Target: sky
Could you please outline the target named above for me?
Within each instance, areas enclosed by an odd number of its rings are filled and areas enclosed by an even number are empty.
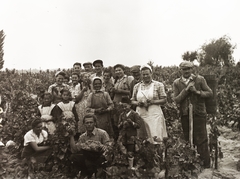
[[[233,55],[237,63],[240,59],[240,27],[239,23],[240,11],[240,0],[234,0],[141,0],[20,0],[0,0],[0,30],[3,30],[6,36],[4,42],[4,68],[27,69],[42,69],[71,68],[74,62],[78,62],[82,63],[99,59],[104,60],[104,66],[112,66],[119,63],[130,67],[137,64],[143,65],[150,61],[154,62],[154,65],[165,66],[179,65],[182,60],[181,56],[184,52],[199,50],[203,44],[213,39],[217,39],[225,35],[231,38],[231,43],[237,46]]]

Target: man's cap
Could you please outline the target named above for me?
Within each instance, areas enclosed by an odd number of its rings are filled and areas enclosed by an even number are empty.
[[[57,77],[59,75],[66,76],[66,73],[62,71],[58,71],[55,73],[55,77]]]
[[[195,65],[191,62],[189,61],[184,61],[180,63],[179,67],[182,68],[191,68]]]
[[[82,64],[84,65],[82,66],[91,65],[92,67],[92,63],[90,62],[86,62]]]
[[[94,68],[97,63],[98,63],[102,64],[100,65],[103,66],[103,61],[99,59],[97,61],[96,59],[93,63]]]
[[[130,68],[130,72],[134,73],[135,72],[140,72],[140,67],[142,66],[138,65],[135,65]]]
[[[131,101],[129,97],[127,96],[122,96],[121,103],[124,103],[131,104]]]
[[[141,70],[142,70],[146,68],[149,69],[152,73],[152,69],[150,65],[146,64],[147,65],[142,65],[140,69]]]

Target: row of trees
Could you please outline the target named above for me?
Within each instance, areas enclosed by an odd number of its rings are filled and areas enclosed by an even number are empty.
[[[209,65],[216,66],[229,66],[234,65],[234,59],[232,55],[236,46],[231,43],[231,38],[225,35],[224,36],[219,38],[220,39],[213,39],[208,43],[204,43],[198,51],[189,51],[185,52],[182,56],[183,60],[192,61],[196,60],[195,59],[199,62],[201,66]]]

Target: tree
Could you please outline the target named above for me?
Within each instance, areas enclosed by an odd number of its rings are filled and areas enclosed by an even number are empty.
[[[196,59],[197,59],[198,54],[197,51],[191,51],[193,52],[188,51],[186,52],[182,55],[182,59],[188,61],[192,62]]]
[[[2,29],[0,32],[0,69],[4,68],[3,67],[4,62],[3,58],[4,52],[3,47],[5,35]]]
[[[211,43],[206,43],[202,45],[201,50],[199,54],[199,57],[200,63],[203,67],[205,65],[209,65],[220,66],[218,65],[224,66],[228,66],[234,64],[234,60],[232,55],[234,50],[236,47],[236,45],[231,44],[230,40],[231,40],[228,36],[224,35],[224,36],[216,40],[214,39],[209,42]]]

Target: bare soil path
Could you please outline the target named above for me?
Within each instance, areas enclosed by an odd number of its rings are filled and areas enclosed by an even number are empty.
[[[224,127],[218,128],[221,135],[218,139],[220,142],[223,154],[223,158],[219,160],[218,165],[218,169],[204,169],[202,173],[198,176],[199,178],[200,179],[240,179],[240,171],[237,171],[237,166],[238,162],[240,159],[240,132],[238,131],[234,131],[230,128]]]

